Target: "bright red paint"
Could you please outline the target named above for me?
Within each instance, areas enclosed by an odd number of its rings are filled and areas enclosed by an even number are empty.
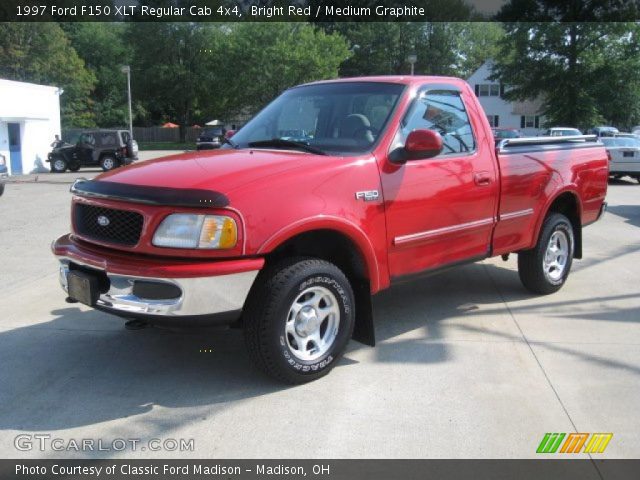
[[[99,180],[140,185],[211,189],[224,193],[230,200],[230,208],[211,210],[233,216],[241,228],[237,247],[229,251],[211,251],[158,248],[151,245],[151,239],[158,224],[168,213],[191,210],[74,197],[73,202],[87,202],[113,207],[136,210],[145,216],[145,225],[140,243],[132,248],[90,245],[72,235],[63,237],[53,245],[54,253],[123,274],[164,277],[213,275],[262,267],[265,255],[297,234],[320,229],[332,229],[349,238],[358,248],[367,266],[372,294],[387,287],[394,278],[468,260],[530,248],[535,244],[543,218],[554,199],[566,191],[576,196],[583,225],[596,219],[606,194],[608,167],[604,146],[594,144],[593,148],[555,150],[497,157],[491,130],[483,110],[469,86],[463,80],[441,77],[371,77],[357,80],[406,83],[407,88],[383,136],[371,153],[355,157],[320,156],[296,151],[255,149],[204,151],[182,154],[134,165],[101,175]],[[411,160],[404,164],[392,164],[386,156],[400,121],[419,88],[430,83],[449,84],[461,90],[477,143],[475,152],[458,158]],[[355,198],[355,191],[379,190],[380,200],[367,202]],[[531,214],[502,220],[504,214],[531,210]]]

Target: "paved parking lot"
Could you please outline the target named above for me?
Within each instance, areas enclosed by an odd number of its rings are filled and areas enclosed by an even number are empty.
[[[328,377],[307,385],[289,388],[273,382],[252,369],[239,331],[171,331],[151,328],[135,332],[125,330],[121,319],[66,302],[57,282],[57,265],[49,250],[50,241],[69,229],[69,175],[43,175],[36,181],[10,184],[0,202],[0,242],[2,249],[0,320],[0,457],[191,457],[195,458],[308,457],[348,458],[353,457],[441,457],[518,458],[535,457],[535,449],[546,432],[614,432],[603,458],[640,458],[640,188],[635,181],[618,181],[609,185],[609,215],[584,231],[585,259],[576,263],[566,287],[550,297],[534,297],[525,292],[518,281],[515,258],[490,260],[392,288],[374,298],[378,346],[372,349],[353,342],[343,360]],[[14,437],[33,433],[69,440],[102,439],[108,447],[114,439],[194,439],[194,451],[93,451],[16,451]]]

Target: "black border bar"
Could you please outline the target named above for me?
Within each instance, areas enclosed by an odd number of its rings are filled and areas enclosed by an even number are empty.
[[[415,0],[38,0],[1,0],[0,5],[0,22],[37,22],[41,21],[86,22],[132,21],[137,22],[155,21],[166,22],[236,22],[245,21],[256,22],[277,21],[322,23],[327,22],[408,22],[498,21],[511,22],[615,22],[640,20],[640,0]]]
[[[145,479],[172,480],[223,479],[252,480],[274,479],[307,480],[313,479],[332,480],[437,480],[557,480],[627,480],[636,479],[640,468],[640,460],[592,460],[586,456],[582,459],[560,459],[552,458],[536,460],[308,460],[281,459],[277,460],[72,460],[0,460],[0,476],[3,480],[26,479],[51,480],[73,479],[134,480]],[[61,469],[68,473],[59,475]],[[28,469],[33,473],[25,473]]]

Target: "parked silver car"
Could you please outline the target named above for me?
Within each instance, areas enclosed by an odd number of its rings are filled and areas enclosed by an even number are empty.
[[[637,179],[640,184],[640,139],[632,134],[619,134],[612,137],[601,137],[600,140],[605,146],[610,160],[610,175],[617,179],[627,175]]]
[[[541,136],[576,136],[583,135],[581,131],[575,128],[571,127],[553,127],[546,130]]]

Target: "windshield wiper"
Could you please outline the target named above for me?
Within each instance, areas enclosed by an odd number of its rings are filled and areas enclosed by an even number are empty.
[[[298,142],[279,138],[272,138],[274,139],[256,141],[248,143],[248,147],[287,147],[299,149],[307,152],[312,153],[319,155],[326,155],[326,152],[302,142]]]

